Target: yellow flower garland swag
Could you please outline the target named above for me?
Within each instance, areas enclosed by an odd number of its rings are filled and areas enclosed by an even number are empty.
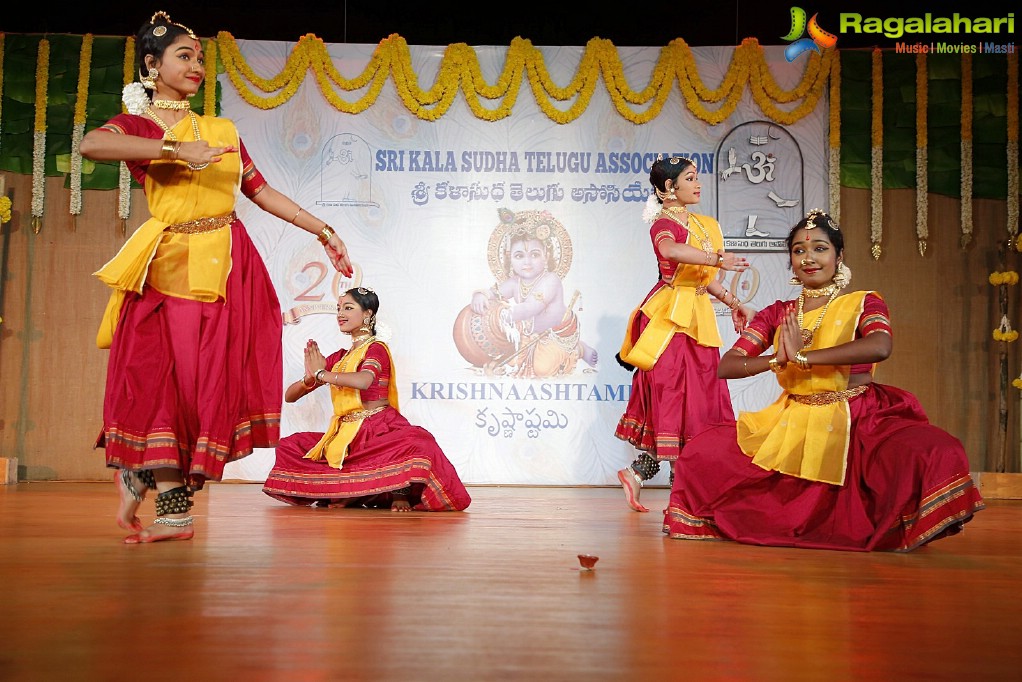
[[[118,214],[121,236],[126,235],[126,223],[130,215],[131,189],[131,176],[126,164],[122,160],[119,164],[118,197]],[[122,66],[123,82],[126,85],[134,81],[134,75],[135,45],[134,38],[130,37],[126,39],[124,58]],[[126,105],[122,104],[122,112],[127,112]]]
[[[93,38],[92,34],[86,34],[83,38],[80,54],[78,79],[73,124],[70,166],[70,212],[72,216],[72,232],[76,227],[76,217],[82,213],[82,165],[83,161],[80,151],[80,146],[85,129],[89,83]]]
[[[927,246],[928,232],[928,139],[927,135],[928,113],[928,83],[927,54],[921,53],[916,55],[916,230],[919,253],[923,257]]]
[[[882,253],[882,235],[883,145],[883,76],[882,53],[879,48],[873,48],[872,55],[871,165],[871,255],[877,261]]]
[[[35,97],[35,111],[33,131],[33,178],[31,203],[32,229],[37,235],[41,229],[44,206],[45,178],[46,115],[49,72],[49,41],[43,37],[38,44],[37,59]]]
[[[204,84],[203,115],[216,116],[217,61],[217,44],[215,39],[206,39],[204,48],[205,56],[205,61],[207,68]]]
[[[703,84],[691,49],[678,38],[662,49],[648,85],[640,91],[632,90],[627,83],[619,55],[611,41],[595,38],[588,42],[575,75],[567,86],[561,87],[552,81],[541,52],[525,39],[516,37],[509,47],[501,75],[493,86],[485,82],[475,50],[462,42],[447,46],[434,83],[427,91],[419,87],[406,41],[395,33],[379,43],[361,75],[348,80],[337,71],[323,42],[312,33],[304,35],[292,50],[281,73],[268,79],[256,74],[246,62],[232,34],[221,31],[216,39],[225,72],[245,103],[261,109],[274,109],[292,98],[304,80],[306,72],[311,68],[324,98],[340,112],[360,114],[376,101],[387,78],[392,77],[398,96],[409,111],[422,120],[436,121],[449,110],[460,89],[475,117],[493,122],[511,115],[523,78],[527,77],[538,107],[552,121],[562,125],[578,118],[587,109],[602,74],[611,100],[619,114],[635,124],[649,123],[660,114],[676,77],[688,108],[702,121],[716,126],[733,112],[748,85],[755,102],[771,120],[790,125],[813,111],[822,95],[836,52],[830,49],[810,56],[801,82],[789,91],[781,90],[771,75],[761,47],[755,39],[746,39],[736,50],[721,86],[711,91]],[[347,92],[365,90],[358,99],[350,102],[338,96],[337,89]],[[800,104],[787,112],[776,105],[799,100]],[[567,109],[561,110],[553,103],[574,100]],[[712,112],[702,103],[725,102]],[[481,100],[500,101],[494,108],[485,107]],[[632,111],[634,105],[647,105],[644,112]]]
[[[973,101],[972,78],[972,62],[971,55],[963,52],[961,63],[961,225],[962,234],[960,243],[963,248],[971,242],[973,227],[972,194],[973,190]]]

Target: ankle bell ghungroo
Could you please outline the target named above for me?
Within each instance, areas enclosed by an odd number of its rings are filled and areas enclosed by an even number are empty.
[[[163,525],[173,527],[185,527],[193,524],[193,517],[190,516],[182,518],[176,518],[158,517],[154,520],[154,524]]]
[[[180,514],[187,513],[192,506],[191,491],[187,486],[182,486],[159,494],[155,498],[156,515],[161,517],[170,514]]]
[[[642,453],[631,463],[630,468],[637,474],[641,481],[645,481],[651,479],[659,472],[660,462],[647,453]]]
[[[156,485],[155,478],[152,470],[139,470],[141,471],[134,472],[141,483],[148,489],[155,489]]]
[[[405,487],[391,491],[391,494],[395,496],[405,497],[409,497],[412,491],[411,484]]]
[[[120,476],[122,484],[134,501],[140,503],[144,500],[145,493],[148,489],[155,488],[155,480],[151,471],[147,470],[137,471],[137,472],[127,469],[120,469]],[[140,491],[135,485],[136,481],[142,486]]]

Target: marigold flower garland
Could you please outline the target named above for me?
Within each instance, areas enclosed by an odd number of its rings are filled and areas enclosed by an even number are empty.
[[[70,162],[70,213],[74,216],[80,215],[82,210],[82,159],[80,148],[85,129],[93,37],[91,33],[83,36],[79,62],[79,70],[73,123],[71,157]],[[74,218],[71,224],[74,228]]]
[[[131,177],[126,164],[122,160],[119,164],[118,193],[118,217],[120,221],[121,234],[124,235],[126,230],[126,222],[130,215],[131,189]],[[124,58],[122,69],[123,79],[125,85],[134,81],[135,42],[131,36],[126,39]],[[126,112],[126,105],[122,103],[122,111]]]
[[[264,79],[250,68],[231,33],[220,32],[216,40],[226,74],[245,102],[260,109],[276,108],[293,97],[311,68],[324,97],[339,111],[356,114],[365,111],[378,97],[388,77],[392,77],[397,92],[405,107],[420,119],[434,121],[448,112],[460,89],[475,117],[492,122],[510,116],[523,80],[526,76],[538,106],[548,118],[562,125],[576,119],[586,110],[602,74],[616,111],[635,124],[649,123],[662,111],[676,76],[687,107],[701,120],[715,126],[735,111],[747,84],[754,100],[769,118],[789,126],[816,109],[837,52],[828,49],[823,56],[811,55],[801,82],[789,91],[782,91],[772,77],[761,47],[755,39],[746,39],[736,50],[721,86],[711,91],[701,81],[695,59],[685,42],[677,38],[662,50],[648,85],[638,92],[628,86],[617,50],[609,40],[594,38],[587,44],[574,78],[563,88],[552,81],[540,51],[527,40],[517,38],[510,44],[503,71],[495,85],[486,84],[474,49],[461,42],[446,48],[434,85],[425,91],[418,84],[406,41],[395,33],[379,43],[362,74],[350,80],[338,73],[323,42],[312,33],[304,35],[294,47],[279,75]],[[354,103],[339,97],[335,87],[348,92],[367,89]],[[775,105],[800,99],[801,103],[789,112]],[[725,102],[715,110],[708,110],[703,102]],[[495,108],[485,107],[481,100],[501,100]],[[563,110],[553,104],[573,99],[571,106]],[[644,112],[634,112],[631,105],[648,105]]]
[[[963,53],[961,63],[961,223],[961,244],[963,248],[971,242],[973,229],[972,195],[973,191],[973,111],[972,64],[971,54]]]
[[[0,224],[6,223],[10,221],[12,217],[12,200],[7,196],[3,194],[0,198]]]
[[[882,235],[882,205],[883,175],[882,171],[883,155],[883,76],[882,53],[879,48],[874,48],[872,54],[872,101],[871,124],[871,255],[876,261],[882,253],[881,245]]]
[[[46,122],[49,69],[49,41],[44,38],[39,41],[37,53],[36,84],[35,91],[35,112],[33,130],[33,179],[31,205],[32,227],[36,235],[41,230],[44,209]]]
[[[928,237],[928,135],[927,131],[928,119],[928,80],[927,57],[925,53],[916,54],[916,228],[918,249],[921,256],[925,255]]]
[[[203,111],[203,115],[216,116],[216,110],[217,65],[217,42],[213,39],[206,39],[204,48],[205,56],[205,62],[208,66],[204,86]]]
[[[839,56],[835,55],[831,63],[829,99],[830,99],[828,137],[829,141],[828,162],[828,188],[830,213],[835,222],[840,223],[840,172],[841,150],[841,98],[840,94],[841,80],[841,65]]]

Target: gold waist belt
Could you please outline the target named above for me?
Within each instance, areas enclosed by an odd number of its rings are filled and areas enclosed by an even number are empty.
[[[341,421],[348,422],[358,421],[369,417],[387,408],[389,405],[384,405],[379,407],[367,410],[357,410],[346,414],[341,417]]]
[[[825,392],[806,395],[794,394],[789,394],[790,399],[801,404],[816,406],[825,405],[841,401],[849,400],[861,394],[866,391],[869,385],[865,384],[854,388],[838,391]]]
[[[218,230],[231,224],[237,219],[236,212],[232,211],[231,213],[225,215],[213,217],[205,217],[190,221],[168,225],[164,230],[168,232],[182,234],[195,234],[211,232]]]
[[[703,285],[699,285],[695,287],[695,293],[698,295],[706,295],[708,292],[707,286]],[[662,278],[662,281],[669,286],[673,286],[672,279]]]

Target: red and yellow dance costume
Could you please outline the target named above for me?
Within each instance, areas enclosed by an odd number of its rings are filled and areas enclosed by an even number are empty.
[[[727,539],[750,544],[861,551],[881,550],[906,551],[957,532],[985,505],[969,473],[969,460],[959,440],[929,422],[914,394],[876,382],[848,390],[849,374],[873,373],[874,366],[813,366],[804,371],[791,361],[778,377],[783,391],[775,402],[759,412],[740,414],[737,424],[721,424],[699,435],[685,447],[675,465],[675,477],[663,529],[673,539]],[[876,292],[856,292],[835,298],[807,350],[832,347],[872,333],[891,333],[887,306]],[[760,355],[774,342],[785,310],[793,303],[779,300],[759,313],[734,346],[750,356]],[[811,327],[824,311],[820,309],[805,313],[805,324]]]
[[[307,506],[316,503],[332,506],[359,507],[390,507],[393,493],[405,494],[414,511],[461,511],[472,502],[455,469],[430,433],[424,428],[411,424],[399,411],[397,390],[389,348],[383,342],[373,341],[349,351],[341,350],[327,357],[327,365],[334,372],[371,371],[374,378],[370,386],[364,390],[330,385],[334,414],[325,433],[299,432],[282,439],[276,451],[276,461],[262,489],[267,495],[293,505]],[[385,400],[389,403],[386,407],[365,411],[362,402]]]
[[[126,161],[134,178],[144,186],[151,218],[135,231],[118,253],[95,274],[113,290],[97,339],[100,348],[110,348],[102,427],[96,446],[104,447],[107,466],[136,471],[159,468],[177,468],[193,488],[201,488],[205,480],[220,480],[226,464],[250,454],[255,447],[274,447],[278,441],[282,388],[281,316],[278,299],[261,257],[234,211],[238,191],[253,198],[266,184],[253,164],[231,120],[202,116],[196,118],[202,139],[239,148],[240,154],[225,154],[220,161],[195,171],[179,160]],[[110,132],[159,139],[165,134],[151,119],[122,113],[101,128]],[[179,140],[195,140],[188,116],[171,129]]]
[[[723,250],[723,237],[718,223],[712,217],[689,214],[691,230],[684,227],[666,211],[661,211],[650,230],[660,277],[640,306],[631,313],[620,355],[621,359],[637,368],[633,375],[631,392],[626,409],[616,428],[615,435],[660,461],[676,460],[683,444],[710,425],[735,419],[727,384],[716,376],[722,343],[707,286],[720,271],[714,266],[673,263],[660,253],[660,244],[667,238],[713,253]]]

